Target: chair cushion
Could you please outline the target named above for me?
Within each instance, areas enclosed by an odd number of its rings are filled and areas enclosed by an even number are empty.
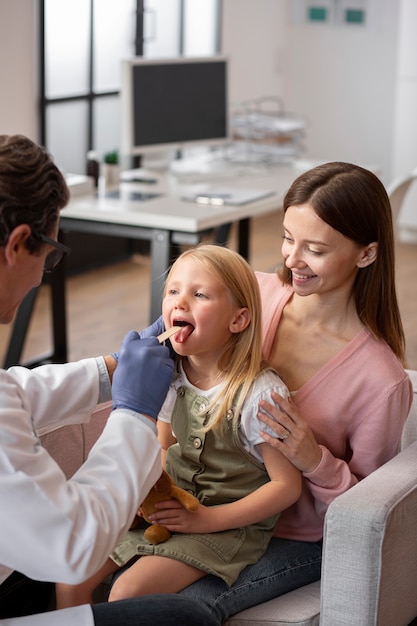
[[[224,626],[253,626],[257,624],[264,626],[318,626],[320,619],[320,580],[276,598],[245,610],[233,616],[226,621]]]

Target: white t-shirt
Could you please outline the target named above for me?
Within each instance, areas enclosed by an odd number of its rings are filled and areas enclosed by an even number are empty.
[[[286,398],[288,398],[288,390],[277,374],[271,370],[265,370],[255,381],[242,407],[239,432],[243,446],[253,457],[262,463],[262,458],[259,452],[258,445],[265,442],[259,431],[266,431],[276,438],[276,434],[257,418],[258,409],[260,400],[266,400],[273,403],[270,395],[272,390]],[[158,418],[161,422],[170,423],[177,396],[177,389],[182,386],[188,387],[193,391],[211,401],[222,387],[222,383],[208,390],[201,390],[189,382],[180,361],[179,368],[179,375],[171,385]]]

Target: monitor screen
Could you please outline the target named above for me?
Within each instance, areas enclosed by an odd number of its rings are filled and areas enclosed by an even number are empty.
[[[129,155],[140,155],[152,150],[164,148],[178,148],[194,144],[209,144],[225,142],[228,138],[227,67],[227,60],[223,57],[159,59],[146,59],[141,57],[123,61],[121,100],[122,104],[122,153]]]

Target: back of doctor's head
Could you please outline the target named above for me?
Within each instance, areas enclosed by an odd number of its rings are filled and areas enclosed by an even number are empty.
[[[302,174],[293,182],[284,199],[283,207],[285,212],[289,207],[308,204],[323,221],[359,246],[366,246],[374,241],[379,245],[376,261],[364,268],[358,270],[353,290],[358,315],[361,320],[375,336],[386,341],[400,359],[404,360],[404,335],[398,307],[395,284],[395,262],[394,237],[391,205],[386,191],[380,179],[370,171],[357,165],[343,162],[330,162],[318,166]],[[284,282],[291,283],[291,271],[285,267],[280,275]]]
[[[64,177],[46,150],[25,136],[19,135],[0,135],[0,246],[4,246],[14,228],[21,224],[28,224],[35,233],[49,235],[54,231],[60,210],[69,202],[69,191]],[[34,237],[27,241],[31,252],[35,252],[43,243]]]

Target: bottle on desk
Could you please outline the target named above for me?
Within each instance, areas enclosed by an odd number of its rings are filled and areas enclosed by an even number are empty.
[[[95,187],[97,188],[99,179],[100,171],[100,165],[98,155],[96,151],[91,150],[87,152],[87,175],[93,178]]]

